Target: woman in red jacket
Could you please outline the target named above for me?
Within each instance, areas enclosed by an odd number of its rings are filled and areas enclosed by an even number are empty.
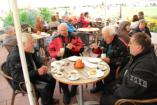
[[[80,14],[79,22],[80,22],[82,28],[88,27],[88,25],[90,25],[91,23],[90,21],[86,20],[86,17],[85,16],[86,14],[84,14],[82,13]],[[87,15],[89,15],[87,14]]]

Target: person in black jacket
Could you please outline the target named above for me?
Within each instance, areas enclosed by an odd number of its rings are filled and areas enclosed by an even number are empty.
[[[106,57],[102,58],[103,61],[109,64],[111,70],[109,76],[104,80],[104,84],[103,82],[97,82],[96,85],[97,83],[96,87],[91,90],[91,93],[95,93],[100,91],[102,90],[103,92],[104,88],[104,85],[106,85],[111,82],[115,80],[115,78],[116,68],[121,66],[122,67],[126,64],[129,59],[128,58],[129,53],[126,45],[120,40],[116,34],[115,29],[114,27],[108,26],[109,27],[104,27],[102,30],[102,37],[103,37],[102,41],[101,41],[99,46],[95,44],[91,45],[93,46],[93,52],[101,55],[102,54],[106,54]]]
[[[53,95],[55,87],[56,81],[52,76],[47,74],[48,69],[47,66],[44,66],[42,61],[39,56],[39,54],[35,52],[34,47],[34,41],[31,35],[27,33],[23,33],[22,36],[22,40],[25,53],[28,70],[31,83],[35,85],[37,92],[41,98],[42,105],[52,105],[58,103],[59,101],[55,99],[53,99]],[[10,73],[11,77],[13,77],[13,81],[11,81],[12,83],[13,88],[18,90],[19,88],[19,84],[20,82],[24,82],[24,78],[23,74],[21,61],[20,59],[18,46],[15,46],[11,51],[8,56],[7,59],[6,64],[7,69]],[[21,86],[24,88],[25,90],[25,86]]]
[[[116,82],[109,86],[106,90],[105,94],[103,94],[100,100],[100,105],[114,105],[114,104],[117,100],[122,98],[127,99],[146,99],[150,98],[157,97],[157,80],[156,82],[157,76],[157,58],[151,44],[151,40],[149,36],[147,34],[139,32],[140,33],[135,33],[131,38],[129,45],[130,49],[130,53],[132,56],[129,62],[123,70],[120,77]]]
[[[139,23],[138,27],[132,30],[129,34],[129,35],[133,35],[133,34],[138,32],[142,32],[148,34],[151,38],[151,34],[148,27],[147,28],[147,24],[146,20],[142,19],[144,20],[140,20]]]

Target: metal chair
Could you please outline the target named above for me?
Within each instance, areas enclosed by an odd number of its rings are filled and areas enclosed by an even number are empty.
[[[11,105],[14,105],[15,98],[17,94],[22,94],[23,96],[28,93],[22,88],[22,86],[24,83],[25,82],[21,82],[19,85],[20,90],[18,90],[14,89],[11,83],[12,80],[13,82],[13,78],[9,75],[11,74],[6,70],[5,69],[4,65],[5,67],[5,61],[1,66],[0,73],[6,80],[10,86],[13,92],[12,93],[11,101]],[[36,97],[35,90],[32,84],[33,90],[33,94],[35,98],[36,102],[36,105],[39,105],[38,101]]]
[[[157,57],[157,44],[154,44],[154,50]]]

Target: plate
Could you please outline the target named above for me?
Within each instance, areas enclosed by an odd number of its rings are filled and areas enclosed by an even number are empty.
[[[96,73],[96,77],[100,78],[100,77],[104,76],[104,72],[101,70],[97,70]]]
[[[95,77],[99,78],[103,76],[104,76],[104,71],[103,71],[99,69],[93,69],[95,68],[91,69],[87,72],[87,73],[89,77],[87,78],[95,78]]]
[[[64,76],[65,75],[61,72],[59,71],[55,74],[54,75],[55,77],[60,78]]]
[[[57,68],[51,68],[50,72],[55,73],[57,73],[58,69],[57,71]]]
[[[65,65],[65,61],[54,61],[51,63],[51,67],[56,67]]]
[[[78,71],[74,70],[73,70],[69,72],[68,75],[68,79],[72,81],[78,80],[80,78],[80,74],[79,76]]]
[[[96,73],[96,69],[91,69],[87,72],[89,76],[93,75],[92,76],[94,75],[95,77]]]
[[[44,36],[50,36],[50,34],[43,32],[41,32],[41,35]]]
[[[100,58],[88,58],[87,60],[92,63],[98,63],[102,61]]]
[[[108,64],[105,62],[101,62],[97,64],[99,65],[97,67],[103,71],[109,69]]]
[[[68,73],[70,74],[78,74],[78,72],[79,71],[73,70]]]
[[[79,79],[80,78],[79,74],[71,74],[73,75],[69,75],[68,78],[69,80],[74,81]]]
[[[107,66],[105,65],[98,65],[98,68],[102,70],[106,70],[107,68]]]
[[[77,56],[72,56],[68,58],[67,59],[73,62],[77,61],[77,59],[81,59],[81,57]]]

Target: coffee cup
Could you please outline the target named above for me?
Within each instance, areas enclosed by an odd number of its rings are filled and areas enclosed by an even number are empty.
[[[106,54],[104,53],[105,54],[101,54],[101,59],[102,59],[106,58]]]
[[[61,57],[62,56],[64,55],[65,48],[60,48]]]

